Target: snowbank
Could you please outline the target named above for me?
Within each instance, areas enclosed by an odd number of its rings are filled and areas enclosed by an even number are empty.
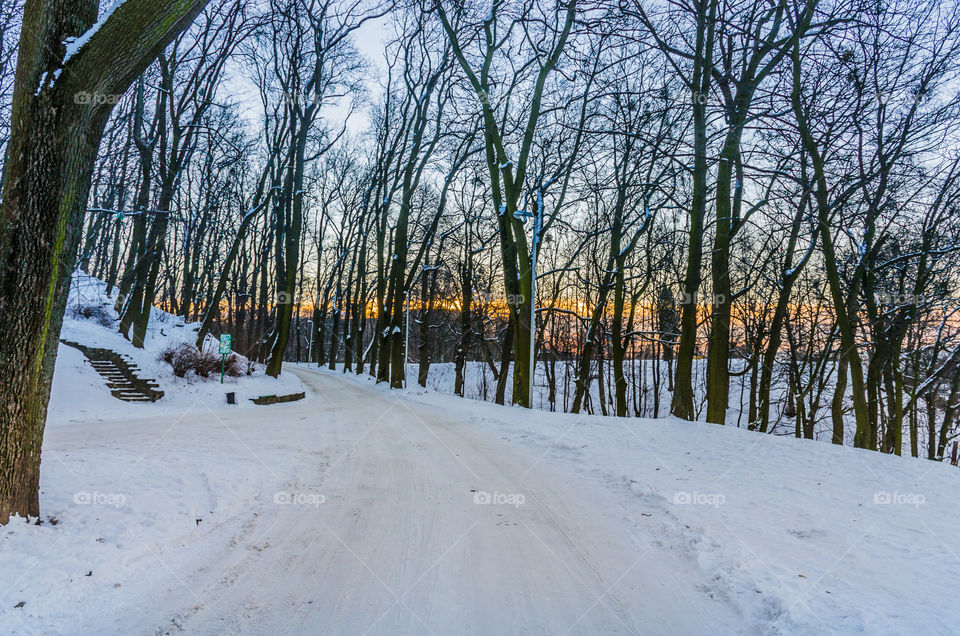
[[[587,485],[609,513],[608,521],[632,532],[639,548],[688,554],[709,583],[701,585],[705,594],[733,602],[744,615],[744,626],[753,624],[769,634],[955,634],[960,614],[955,598],[960,582],[960,470],[947,464],[792,438],[757,434],[744,429],[676,419],[621,418],[551,413],[461,399],[417,386],[403,392],[392,391],[367,376],[346,375],[350,380],[394,397],[440,407],[459,423],[482,429],[499,438],[504,446],[525,448],[539,463],[576,476],[577,482]]]
[[[117,315],[113,308],[113,299],[107,297],[105,283],[78,271],[72,280],[61,339],[76,342],[86,346],[107,348],[130,357],[140,369],[139,377],[156,379],[165,396],[157,402],[131,403],[113,397],[103,378],[93,368],[79,350],[62,343],[59,348],[48,413],[48,426],[56,426],[64,422],[189,413],[210,409],[265,408],[253,405],[250,398],[274,394],[281,395],[305,391],[302,383],[293,373],[283,373],[276,379],[265,375],[263,365],[255,365],[252,375],[233,378],[226,376],[222,385],[218,377],[202,378],[190,373],[184,378],[175,377],[170,365],[158,359],[161,352],[174,344],[195,342],[199,323],[186,323],[180,318],[153,307],[143,349],[136,348],[115,329]],[[95,308],[105,319],[103,325],[96,317],[84,318],[78,314],[78,308]],[[225,395],[228,391],[236,393],[237,406],[227,405]],[[209,335],[204,348],[216,350],[217,340]]]

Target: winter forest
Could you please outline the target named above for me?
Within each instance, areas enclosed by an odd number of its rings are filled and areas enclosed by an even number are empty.
[[[0,391],[0,520],[40,515],[40,451],[65,321],[97,318],[136,355],[176,321],[189,336],[166,359],[213,352],[213,376],[222,378],[215,340],[226,334],[248,369],[275,379],[321,367],[396,395],[444,393],[451,413],[474,400],[565,414],[661,421],[669,429],[689,420],[745,429],[741,449],[760,436],[817,440],[808,456],[833,461],[829,444],[957,465],[960,396],[960,5],[940,0],[212,0],[0,0],[0,174],[3,196],[0,236]],[[96,307],[73,303],[93,281],[105,300]],[[321,389],[309,399],[319,410],[327,399]]]

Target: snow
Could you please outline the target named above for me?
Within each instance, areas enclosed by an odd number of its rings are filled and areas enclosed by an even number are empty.
[[[715,623],[708,633],[760,632],[778,634],[839,633],[952,633],[960,614],[951,596],[960,584],[960,540],[955,531],[960,518],[957,493],[960,472],[942,463],[890,456],[853,448],[758,434],[746,430],[674,419],[612,418],[537,412],[479,403],[416,387],[406,399],[433,405],[498,438],[506,446],[522,448],[538,461],[574,478],[566,486],[575,492],[574,483],[591,487],[591,501],[601,502],[609,523],[631,528],[637,544],[654,551],[680,552],[696,562],[696,580],[687,582],[712,597],[733,603],[741,620],[726,627]],[[369,378],[349,376],[353,382],[369,382]]]
[[[115,329],[117,315],[113,308],[113,298],[106,298],[106,284],[78,271],[72,280],[61,339],[89,346],[107,348],[130,357],[139,368],[138,377],[155,379],[165,396],[155,403],[125,402],[112,396],[104,380],[90,365],[81,351],[60,343],[48,411],[52,425],[66,421],[82,421],[118,417],[205,412],[211,409],[225,410],[259,408],[249,400],[262,395],[284,395],[304,391],[303,385],[294,374],[283,373],[276,379],[265,375],[263,365],[256,365],[252,375],[233,378],[226,376],[222,385],[218,376],[205,379],[190,373],[184,378],[175,377],[170,365],[159,360],[160,353],[172,345],[195,342],[199,323],[186,324],[181,318],[153,308],[143,349],[136,348]],[[75,310],[78,306],[102,307],[113,323],[107,327],[92,319],[77,318]],[[228,391],[236,393],[238,405],[227,405],[225,395]],[[216,350],[217,339],[209,334],[204,347]]]
[[[471,405],[469,417],[480,419],[506,442],[519,445],[604,492],[604,509],[625,526],[632,524],[635,540],[651,549],[682,553],[696,562],[698,578],[688,583],[735,606],[749,632],[784,634],[837,633],[951,633],[960,616],[952,597],[960,584],[960,541],[955,530],[959,521],[957,491],[960,475],[955,468],[938,463],[889,456],[809,441],[760,435],[740,429],[669,419],[652,420],[585,417],[557,414],[519,417],[515,409],[497,408],[495,415]],[[436,403],[450,398],[428,393],[420,398]]]
[[[960,588],[958,471],[948,465],[674,419],[609,418],[502,407],[452,396],[453,364],[432,365],[427,388],[393,391],[367,377],[288,365],[278,381],[258,373],[226,382],[176,377],[157,354],[172,343],[193,341],[197,326],[155,309],[144,350],[135,349],[111,327],[77,316],[76,307],[102,306],[115,319],[103,282],[78,273],[73,280],[62,337],[128,354],[166,393],[156,404],[117,401],[79,351],[62,344],[58,354],[41,471],[41,526],[16,519],[0,530],[0,633],[384,633],[679,633],[857,634],[950,633],[960,617],[952,592]],[[490,399],[495,387],[481,362],[467,368],[467,397]],[[309,398],[301,402],[257,408],[246,397],[305,391]],[[240,406],[228,406],[222,396],[237,391]]]
[[[67,38],[64,42],[66,50],[62,65],[65,65],[82,47],[86,45],[93,36],[103,25],[106,21],[126,0],[114,0],[103,13],[99,17],[95,24],[77,38]]]
[[[946,465],[693,422],[566,415],[492,405],[425,390],[392,391],[368,377],[288,367],[301,377],[315,400],[246,410],[196,409],[156,416],[160,404],[148,405],[143,416],[69,421],[53,412],[45,441],[41,486],[42,526],[15,520],[0,530],[0,630],[4,633],[419,633],[935,634],[952,632],[960,617],[953,595],[960,586],[958,471]]]
[[[34,95],[38,96],[46,84],[48,76],[48,72],[43,72],[40,77],[37,88],[35,91]],[[57,69],[50,74],[51,80],[51,84],[55,83],[59,77],[62,71],[62,67],[61,69]]]

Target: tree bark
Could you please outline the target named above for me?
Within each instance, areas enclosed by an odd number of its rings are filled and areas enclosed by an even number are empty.
[[[10,317],[0,335],[0,384],[6,392],[0,414],[0,524],[6,523],[11,515],[39,516],[39,472],[45,419],[69,279],[75,262],[93,164],[113,100],[98,98],[120,94],[178,33],[187,27],[204,4],[205,0],[128,0],[119,6],[64,64],[65,38],[82,36],[97,20],[97,1],[29,0],[25,6],[14,93],[10,151],[0,217],[0,313]]]
[[[696,53],[691,84],[694,137],[693,189],[690,215],[689,242],[682,303],[681,325],[671,410],[673,415],[681,419],[694,420],[695,416],[693,402],[693,359],[696,352],[698,296],[702,276],[701,269],[703,244],[704,222],[707,200],[707,131],[706,98],[709,93],[713,54],[713,44],[717,1],[698,3]]]

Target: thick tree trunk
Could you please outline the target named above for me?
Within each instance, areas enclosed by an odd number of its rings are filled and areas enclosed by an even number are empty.
[[[614,387],[616,411],[616,415],[620,417],[626,417],[627,413],[626,388],[627,384],[623,369],[625,354],[625,350],[622,325],[625,301],[625,278],[624,274],[625,258],[621,255],[617,260],[617,269],[614,294],[614,312],[611,333],[613,356]]]
[[[97,1],[29,0],[25,6],[14,93],[10,152],[0,220],[0,313],[10,317],[0,335],[0,383],[5,393],[0,415],[0,525],[12,515],[39,515],[39,471],[45,418],[69,278],[74,265],[93,164],[113,99],[99,99],[99,95],[119,95],[172,38],[186,27],[204,4],[203,0],[130,0],[120,5],[79,50],[63,65],[65,39],[82,35],[97,20]]]
[[[299,123],[299,128],[293,137],[292,174],[286,185],[288,189],[285,195],[291,203],[290,223],[283,237],[278,236],[278,240],[286,241],[282,261],[278,261],[278,270],[282,270],[278,287],[280,287],[277,302],[277,319],[274,336],[267,365],[266,374],[276,378],[280,375],[283,361],[290,335],[296,288],[297,274],[300,258],[300,248],[303,226],[303,188],[305,157],[308,129],[307,117],[303,117]]]
[[[694,140],[693,188],[691,206],[687,262],[684,280],[680,334],[671,411],[677,417],[689,420],[695,419],[693,387],[693,360],[696,350],[698,307],[698,294],[702,277],[701,270],[705,210],[707,201],[707,130],[706,97],[709,93],[713,59],[714,21],[718,3],[714,1],[698,3],[697,15],[696,54],[691,84]]]
[[[730,263],[730,245],[736,229],[734,221],[736,211],[731,204],[731,165],[739,147],[739,134],[730,134],[728,138],[718,168],[716,195],[716,230],[711,262],[713,293],[710,305],[713,310],[711,324],[711,344],[708,357],[707,398],[707,422],[725,424],[729,395],[730,324],[732,309],[732,297],[729,267]]]
[[[471,308],[473,297],[472,264],[468,261],[468,264],[461,269],[462,290],[460,324],[461,332],[455,355],[455,394],[464,397],[465,393],[465,379],[467,358],[471,344],[472,328],[472,317]],[[470,258],[469,251],[471,247],[468,243],[466,250],[468,259]]]
[[[501,405],[505,404],[505,394],[510,364],[513,356],[514,340],[515,331],[512,324],[513,321],[511,313],[511,318],[505,334],[503,346],[501,353],[501,362],[499,372],[497,376],[497,383],[495,395],[495,403]]]
[[[841,343],[841,354],[848,362],[856,425],[854,445],[860,448],[878,449],[876,435],[871,436],[866,390],[862,365],[856,341],[855,326],[848,312],[847,301],[843,294],[830,222],[832,209],[829,199],[824,162],[810,128],[801,102],[800,63],[799,45],[795,45],[792,53],[793,63],[793,87],[791,99],[803,145],[810,156],[814,171],[817,217],[823,250],[824,262],[831,299],[834,306]]]
[[[418,385],[426,387],[431,362],[430,353],[430,320],[434,310],[433,301],[437,294],[437,267],[430,268],[428,259],[424,265],[424,273],[421,278],[421,297],[419,317],[418,374]],[[443,254],[443,242],[441,241],[438,254]]]

